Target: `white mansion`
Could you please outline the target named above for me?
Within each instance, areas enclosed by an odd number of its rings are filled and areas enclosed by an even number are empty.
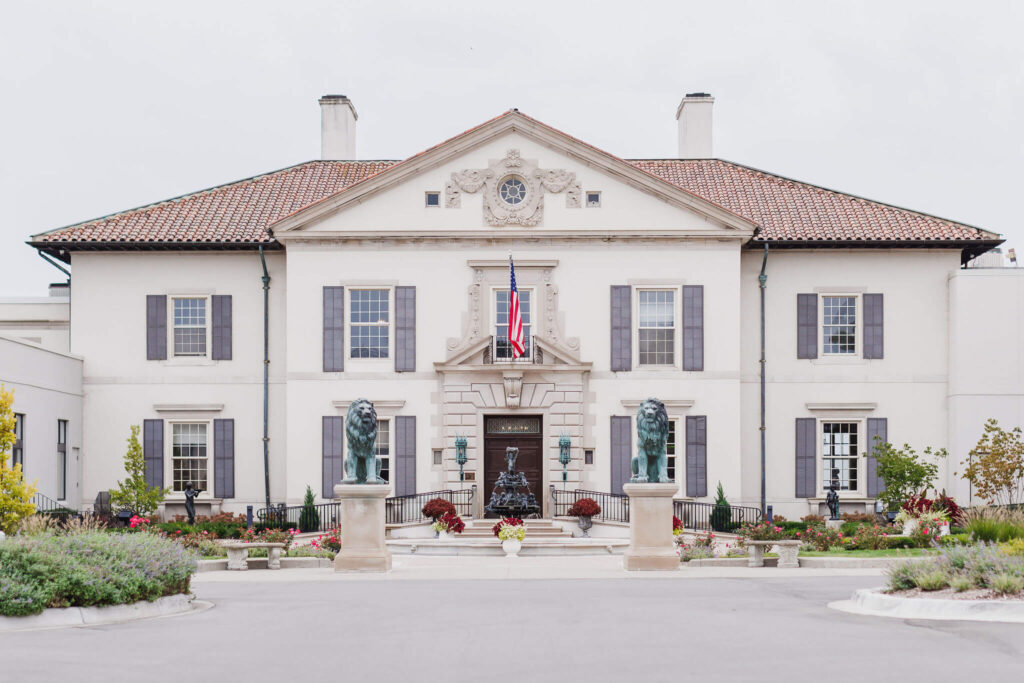
[[[710,500],[719,481],[732,503],[759,506],[762,498],[791,519],[820,509],[827,484],[837,479],[845,507],[867,507],[879,488],[869,449],[874,437],[950,449],[940,484],[966,501],[969,491],[953,474],[991,416],[1008,425],[1024,424],[1024,278],[1012,268],[977,268],[1002,239],[982,229],[792,180],[711,156],[711,96],[687,94],[679,107],[679,158],[625,160],[512,110],[402,161],[355,160],[356,110],[345,96],[322,97],[322,159],[33,236],[30,245],[71,270],[70,347],[56,357],[80,364],[80,415],[67,415],[76,464],[60,458],[48,424],[14,402],[23,424],[42,430],[21,443],[21,460],[46,495],[86,506],[123,476],[122,461],[130,425],[141,425],[149,480],[171,488],[172,503],[189,480],[204,488],[205,509],[239,511],[265,501],[299,503],[307,486],[327,498],[342,475],[345,410],[359,396],[373,401],[381,421],[377,447],[396,495],[473,485],[485,499],[512,443],[520,446],[519,464],[549,515],[548,486],[563,486],[558,440],[571,439],[567,486],[620,493],[635,445],[633,416],[643,398],[663,399],[671,416],[670,473],[681,485],[679,497]],[[528,353],[514,362],[505,343],[510,254],[515,261]],[[467,438],[466,483],[460,482],[454,441]],[[18,391],[17,369],[0,359],[0,378]],[[41,353],[40,344],[3,342]]]

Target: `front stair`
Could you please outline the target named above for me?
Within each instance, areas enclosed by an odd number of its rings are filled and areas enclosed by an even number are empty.
[[[519,555],[596,555],[621,554],[628,545],[628,540],[619,538],[573,537],[572,532],[564,529],[560,524],[548,519],[525,519],[526,533]],[[498,519],[475,519],[467,522],[465,530],[454,539],[414,538],[391,539],[387,541],[389,550],[396,554],[439,555],[487,555],[504,556],[500,541],[493,535],[492,528]]]

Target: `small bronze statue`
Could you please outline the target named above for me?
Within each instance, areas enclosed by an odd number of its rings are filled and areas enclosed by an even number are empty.
[[[196,489],[191,481],[186,484],[184,492],[185,498],[185,508],[189,525],[195,524],[195,498],[203,491],[200,489]]]
[[[836,520],[840,519],[839,506],[839,496],[836,490],[836,483],[834,483],[829,487],[829,491],[826,496],[826,504],[830,512],[830,520]]]
[[[507,447],[506,450],[507,470],[508,474],[512,475],[515,474],[515,463],[519,453],[518,447]]]

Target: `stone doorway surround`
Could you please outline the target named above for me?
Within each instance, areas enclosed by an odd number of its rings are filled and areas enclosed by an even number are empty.
[[[534,491],[537,498],[545,497],[544,510],[549,510],[548,485],[562,481],[562,466],[558,460],[558,442],[563,433],[571,437],[571,447],[567,486],[577,488],[583,481],[583,449],[592,447],[594,420],[587,386],[592,364],[578,358],[579,339],[566,339],[562,327],[562,316],[558,308],[558,288],[552,281],[552,271],[559,265],[557,260],[520,260],[515,261],[518,286],[534,291],[532,327],[534,355],[530,362],[497,360],[492,357],[492,289],[508,285],[508,260],[468,260],[472,275],[462,336],[447,340],[447,360],[433,364],[439,380],[431,448],[443,450],[441,488],[461,488],[476,484],[475,514],[480,515],[490,491],[484,491],[484,418],[493,415],[540,415],[542,422],[542,491]],[[454,447],[457,435],[467,438],[466,481],[460,482]]]

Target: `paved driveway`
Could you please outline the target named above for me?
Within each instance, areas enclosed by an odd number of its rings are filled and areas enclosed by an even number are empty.
[[[116,683],[123,681],[382,681],[676,681],[681,679],[787,681],[1018,681],[1024,659],[1024,625],[910,621],[855,616],[826,609],[827,602],[848,597],[854,589],[880,585],[880,577],[815,577],[803,578],[694,578],[687,580],[638,579],[405,581],[197,581],[197,597],[216,603],[214,608],[198,614],[109,626],[0,635],[0,681],[62,681]]]

